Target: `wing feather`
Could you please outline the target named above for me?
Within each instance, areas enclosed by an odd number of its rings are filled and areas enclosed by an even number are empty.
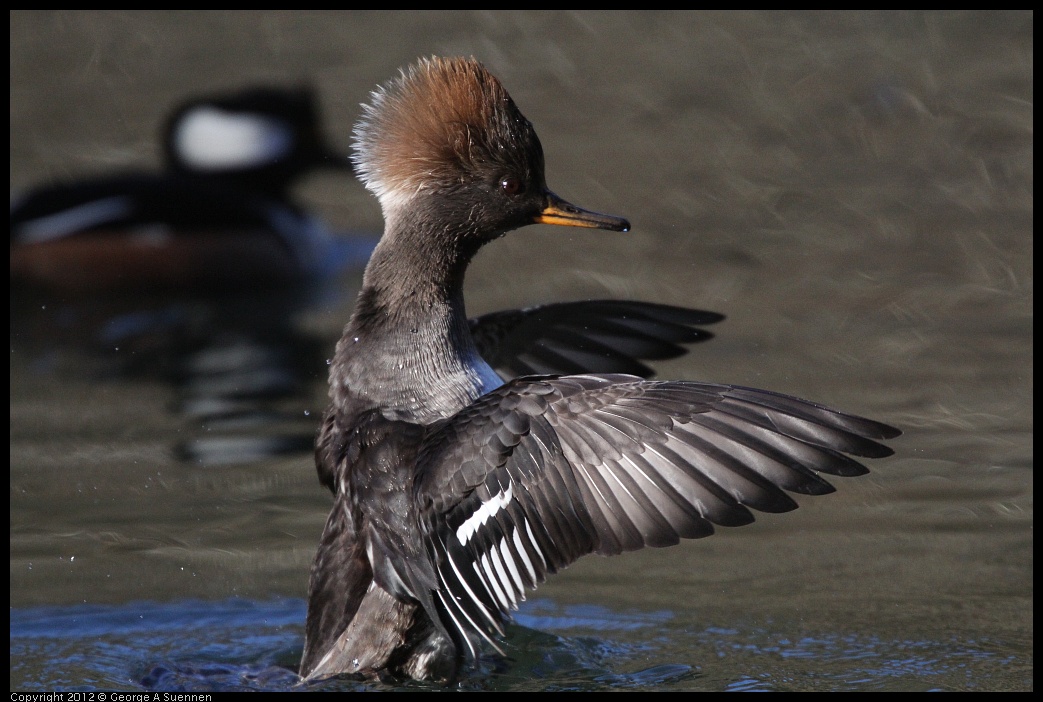
[[[754,521],[752,510],[783,513],[798,506],[788,493],[824,494],[834,489],[819,473],[847,476],[865,474],[866,468],[846,454],[872,458],[890,455],[892,450],[877,441],[899,435],[892,427],[785,395],[735,386],[690,382],[654,382],[627,375],[521,377],[493,391],[456,416],[432,428],[421,447],[415,490],[418,504],[428,506],[420,517],[430,559],[450,596],[438,597],[443,625],[463,641],[461,650],[475,651],[475,640],[491,641],[502,632],[503,620],[531,588],[586,553],[611,555],[648,546],[658,547],[712,534],[715,525],[738,526]]]

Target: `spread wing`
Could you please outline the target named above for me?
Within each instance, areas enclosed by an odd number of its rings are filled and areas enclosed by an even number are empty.
[[[468,321],[480,355],[506,380],[523,375],[554,373],[627,373],[644,377],[651,377],[654,371],[638,359],[654,360],[677,357],[687,351],[683,345],[711,339],[713,334],[697,327],[721,321],[724,317],[717,313],[652,303],[622,300],[594,300],[560,303],[492,313]]]
[[[818,473],[852,477],[869,471],[846,454],[876,459],[893,451],[877,441],[898,436],[899,430],[874,421],[837,412],[800,399],[761,390],[696,382],[655,382],[622,375],[521,378],[494,391],[432,431],[421,446],[415,489],[423,536],[440,585],[435,597],[441,620],[473,657],[479,638],[494,644],[506,614],[545,577],[590,552],[605,555],[711,535],[715,525],[736,526],[754,521],[750,509],[782,513],[798,506],[787,493],[824,494],[834,490]]]

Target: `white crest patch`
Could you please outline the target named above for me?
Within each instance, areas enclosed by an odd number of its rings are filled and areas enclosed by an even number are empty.
[[[179,159],[186,165],[201,171],[240,169],[266,165],[288,155],[294,147],[294,131],[281,121],[256,114],[243,114],[224,111],[213,107],[202,106],[186,113],[175,129],[173,144]]]

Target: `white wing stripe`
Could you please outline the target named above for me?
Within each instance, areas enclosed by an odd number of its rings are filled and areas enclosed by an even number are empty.
[[[524,523],[527,533],[529,542],[540,559],[542,564],[542,570],[547,570],[547,563],[537,543],[528,521],[529,520],[525,520]]]
[[[510,599],[510,604],[512,608],[517,608],[517,599],[511,582],[507,574],[499,549],[494,545],[489,549],[492,556],[492,562],[499,577],[504,592]]]
[[[499,548],[515,587],[516,594],[524,599],[524,586],[514,558],[507,541],[507,537],[505,535],[501,540]]]
[[[448,589],[444,591],[440,589],[437,593],[443,604],[443,606],[448,615],[452,618],[454,625],[458,631],[463,632],[465,631],[458,619],[453,613],[453,608],[446,599],[446,593]],[[463,638],[469,649],[472,659],[477,659],[477,654],[469,637],[463,633]],[[455,601],[452,605],[456,606]]]
[[[487,576],[483,573],[478,562],[473,562],[472,566],[486,592],[491,600],[498,599],[490,587]]]
[[[519,530],[516,526],[513,531],[512,536],[517,551],[520,555],[529,577],[530,582],[537,583],[536,575],[533,566],[521,539]],[[527,520],[523,520],[525,525],[528,529],[528,524]]]
[[[503,633],[499,623],[491,614],[476,594],[472,590],[465,579],[459,571],[451,554],[447,552],[446,555],[452,569],[461,585],[466,590],[467,594],[480,610],[485,617],[501,634]],[[442,577],[443,583],[447,581]]]
[[[448,613],[452,617],[454,624],[466,642],[473,658],[477,659],[477,654],[471,641],[466,631],[461,625],[458,619],[452,614],[444,592],[448,592],[454,606],[468,621],[472,627],[502,655],[504,653],[498,644],[480,627],[476,623],[462,606],[456,601],[443,574],[439,571],[439,576],[443,583],[444,589],[439,591],[439,596]],[[498,626],[497,630],[502,632]]]
[[[459,526],[456,533],[459,541],[462,545],[466,545],[468,541],[478,530],[484,524],[499,511],[507,507],[513,497],[513,482],[508,484],[506,490],[500,492],[483,502],[475,512]]]
[[[510,608],[510,604],[500,587],[497,577],[492,571],[489,562],[489,558],[488,554],[484,554],[481,559],[481,563],[486,575],[486,582],[493,588],[496,599],[500,602],[501,610],[506,611]]]
[[[50,241],[74,234],[85,229],[133,214],[133,201],[127,196],[115,196],[66,209],[51,215],[40,217],[26,222],[18,227],[18,236],[24,243],[32,244]]]

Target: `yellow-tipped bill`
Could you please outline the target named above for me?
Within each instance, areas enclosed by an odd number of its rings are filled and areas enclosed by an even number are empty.
[[[534,222],[544,224],[592,228],[624,232],[629,231],[630,225],[627,220],[619,217],[597,213],[580,208],[568,202],[548,190],[545,208],[534,218]]]

